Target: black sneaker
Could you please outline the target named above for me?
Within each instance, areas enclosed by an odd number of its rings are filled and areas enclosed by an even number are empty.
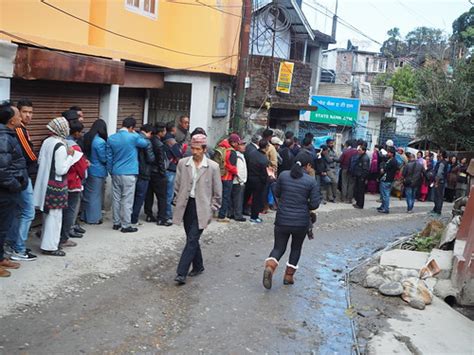
[[[146,222],[157,222],[157,219],[153,216],[148,216],[147,214],[146,218]]]
[[[165,226],[168,227],[172,225],[172,222],[169,220],[164,220],[166,221],[159,220],[157,223],[157,225],[161,226]]]
[[[234,220],[238,222],[243,222],[247,221],[247,219],[243,217],[239,218],[235,218]]]
[[[75,225],[73,228],[74,231],[81,234],[85,234],[86,232],[86,230],[80,226],[79,225]]]
[[[121,227],[121,225],[113,225],[113,230],[119,230]]]
[[[74,238],[82,238],[83,236],[84,235],[80,233],[73,229],[73,230],[70,231],[69,236],[69,237]]]
[[[178,285],[184,285],[186,282],[186,278],[185,276],[177,275],[175,279],[173,280],[176,281]]]
[[[202,268],[198,270],[194,270],[194,269],[190,271],[188,275],[189,277],[193,277],[198,275],[202,273],[205,270],[203,266]]]
[[[130,227],[125,228],[121,228],[121,232],[124,233],[133,233],[138,231],[138,228],[135,228],[130,226]]]

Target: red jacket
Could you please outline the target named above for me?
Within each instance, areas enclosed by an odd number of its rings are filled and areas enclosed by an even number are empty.
[[[82,191],[82,182],[85,178],[86,173],[88,166],[87,160],[84,154],[79,161],[72,165],[67,174],[68,191],[75,190]],[[72,146],[72,148],[77,151],[81,152],[81,148],[77,145]]]
[[[220,178],[222,179],[220,180],[226,181],[233,180],[235,176],[236,176],[238,172],[237,167],[237,155],[235,151],[229,143],[227,139],[224,139],[219,145],[219,147],[225,148],[226,152],[224,164],[226,170],[226,174]]]

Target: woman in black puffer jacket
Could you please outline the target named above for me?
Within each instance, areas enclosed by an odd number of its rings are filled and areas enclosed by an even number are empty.
[[[294,284],[293,276],[299,266],[297,266],[301,253],[302,245],[307,233],[311,222],[310,217],[310,211],[318,208],[320,201],[320,188],[316,180],[307,173],[313,168],[313,160],[310,154],[300,154],[295,158],[295,163],[291,170],[282,172],[276,183],[275,190],[275,196],[278,200],[278,211],[277,209],[274,231],[274,246],[269,256],[265,261],[265,267],[263,281],[264,288],[270,289],[272,285],[272,276],[281,258],[285,252],[290,236],[292,237],[291,250],[284,277],[284,284]]]

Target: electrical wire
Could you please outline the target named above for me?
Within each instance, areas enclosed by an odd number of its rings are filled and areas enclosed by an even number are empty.
[[[82,18],[73,14],[54,5],[49,3],[45,0],[40,0],[40,4],[41,3],[55,10],[79,21],[87,24],[93,27],[122,38],[145,45],[146,45],[163,50],[175,53],[194,57],[213,58],[221,58],[231,56],[236,56],[239,54],[225,55],[217,55],[219,56],[211,55],[197,54],[176,50],[152,43],[134,38],[108,29],[104,27],[100,26]]]
[[[180,68],[166,69],[154,68],[136,67],[127,65],[126,68],[127,69],[134,71],[142,72],[161,73],[176,72],[186,70],[190,70],[203,67],[208,66],[222,62],[234,57],[233,56],[229,56],[210,62],[198,65]],[[36,42],[29,40],[25,38],[0,29],[0,33],[1,33],[11,38],[26,44],[34,46],[40,48],[40,49],[51,50],[60,55],[84,62],[85,63],[89,60],[87,59],[75,54],[71,54],[66,52],[59,51],[56,49],[42,45]],[[110,67],[116,68],[116,65],[105,62],[104,65]]]

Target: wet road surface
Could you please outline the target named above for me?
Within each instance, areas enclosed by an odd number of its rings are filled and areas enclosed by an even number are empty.
[[[289,353],[299,352],[325,354],[350,353],[353,345],[349,318],[346,312],[344,277],[345,271],[398,237],[408,235],[421,229],[428,219],[426,212],[432,206],[418,207],[418,213],[407,215],[403,207],[395,207],[389,215],[379,215],[373,209],[353,210],[349,204],[341,209],[319,213],[314,240],[305,242],[294,286],[284,286],[282,280],[287,254],[283,257],[275,275],[273,290],[267,291],[261,285],[263,262],[271,249],[273,238],[272,214],[263,217],[266,221],[260,225],[234,222],[221,228],[219,232],[203,233],[202,246],[206,270],[203,274],[189,279],[186,285],[178,287],[173,281],[180,250],[171,250],[152,257],[137,259],[127,271],[97,282],[97,274],[82,278],[75,285],[64,289],[60,296],[35,307],[24,307],[14,314],[0,319],[0,353],[50,354],[111,353]]]

